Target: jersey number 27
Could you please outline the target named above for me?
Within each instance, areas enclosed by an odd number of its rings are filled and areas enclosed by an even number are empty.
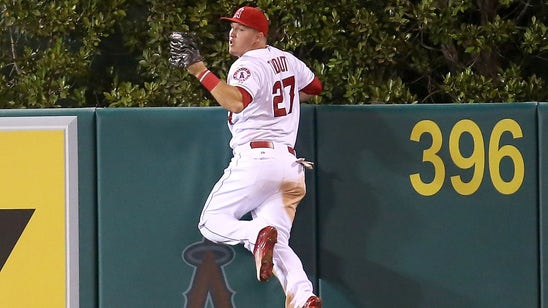
[[[273,95],[273,109],[275,117],[285,116],[292,112],[294,100],[295,90],[295,76],[291,76],[278,81],[274,84],[272,93]],[[286,110],[286,105],[282,104],[284,100],[286,90],[289,98],[289,111]]]

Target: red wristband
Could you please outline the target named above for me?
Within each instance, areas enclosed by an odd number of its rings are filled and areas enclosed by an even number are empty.
[[[209,70],[206,70],[197,77],[202,85],[209,91],[210,91],[217,86],[220,81],[220,79],[213,73]]]

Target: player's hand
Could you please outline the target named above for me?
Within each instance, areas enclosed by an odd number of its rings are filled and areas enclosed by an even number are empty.
[[[170,52],[169,63],[174,66],[187,68],[191,65],[198,62],[205,60],[200,54],[196,41],[192,35],[188,33],[180,32],[174,32],[169,35]]]

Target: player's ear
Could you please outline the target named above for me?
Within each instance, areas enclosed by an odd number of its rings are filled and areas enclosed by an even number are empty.
[[[257,32],[257,40],[260,41],[265,41],[266,43],[266,38],[264,34],[262,32],[258,31]]]

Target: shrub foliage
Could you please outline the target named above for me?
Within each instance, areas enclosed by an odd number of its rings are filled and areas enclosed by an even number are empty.
[[[184,71],[169,66],[167,60],[167,37],[171,31],[192,31],[200,40],[201,52],[211,70],[224,79],[233,59],[227,52],[228,23],[220,20],[220,16],[230,16],[240,5],[260,6],[271,19],[270,44],[294,53],[313,68],[324,84],[325,92],[312,101],[317,104],[445,103],[546,101],[548,97],[548,1],[478,0],[430,0],[342,1],[262,0],[257,1],[103,0],[92,1],[74,0],[49,1],[0,0],[0,108],[85,107],[208,106],[217,104],[195,79]]]

